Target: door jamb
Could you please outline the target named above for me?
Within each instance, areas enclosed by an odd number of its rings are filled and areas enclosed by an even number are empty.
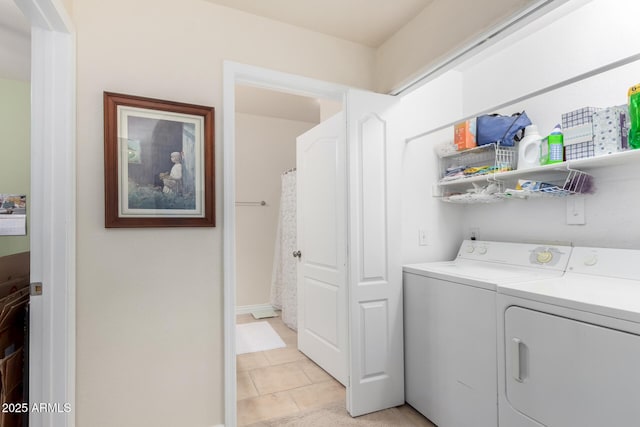
[[[237,425],[236,384],[236,353],[235,348],[236,278],[235,193],[235,84],[242,84],[304,96],[326,98],[346,102],[346,94],[349,88],[345,86],[296,75],[224,60],[223,67],[223,225],[223,275],[224,297],[223,309],[224,315],[224,362],[225,426],[233,426]]]
[[[75,154],[76,138],[76,45],[75,32],[71,20],[59,0],[14,0],[31,25],[31,181],[30,198],[31,210],[30,228],[31,282],[43,282],[42,296],[31,296],[31,317],[29,395],[30,403],[57,403],[63,411],[59,413],[30,412],[29,419],[31,427],[73,427],[75,423],[75,228],[76,190]],[[67,402],[71,406],[69,411],[64,411]]]

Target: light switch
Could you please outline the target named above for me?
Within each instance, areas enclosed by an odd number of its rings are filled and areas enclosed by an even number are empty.
[[[566,213],[566,223],[569,225],[585,225],[585,206],[584,197],[571,196],[567,198]]]
[[[423,229],[419,229],[419,237],[418,235],[419,245],[422,246],[427,246],[428,244],[428,240],[427,231]]]

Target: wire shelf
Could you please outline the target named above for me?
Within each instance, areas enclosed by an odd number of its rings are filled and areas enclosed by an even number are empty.
[[[489,176],[497,172],[503,172],[515,170],[517,165],[517,147],[505,147],[494,143],[485,145],[454,153],[445,155],[440,158],[440,183],[449,183],[467,179],[472,177],[483,176]],[[447,176],[447,172],[453,169],[464,170],[464,174],[453,176]]]
[[[501,202],[506,199],[500,195],[503,193],[497,193],[488,195],[467,193],[467,194],[452,195],[450,196],[444,197],[440,200],[450,203],[467,204],[487,204],[492,203]]]
[[[505,198],[522,199],[551,197],[565,197],[580,194],[590,194],[594,192],[593,180],[592,176],[584,172],[578,170],[570,169],[562,185],[555,185],[534,190],[506,190],[500,197]]]

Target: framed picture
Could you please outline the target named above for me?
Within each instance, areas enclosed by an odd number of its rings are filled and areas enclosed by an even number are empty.
[[[189,104],[104,92],[104,131],[105,135],[104,152],[105,184],[105,227],[215,227],[214,197],[214,108]]]

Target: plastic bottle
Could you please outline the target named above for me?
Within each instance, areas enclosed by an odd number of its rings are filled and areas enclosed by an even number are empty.
[[[636,149],[640,148],[640,83],[631,87],[628,91],[628,103],[630,122],[630,126],[628,142],[629,148]]]
[[[550,135],[546,138],[545,138],[540,146],[540,164],[542,165],[562,162],[564,157],[563,136],[560,125],[558,123],[554,128]]]
[[[517,170],[520,170],[535,167],[540,165],[540,145],[542,141],[542,137],[538,132],[537,126],[532,124],[525,128],[524,137],[519,143]]]
[[[564,159],[564,155],[563,136],[560,125],[558,123],[551,133],[548,138],[549,148],[549,163],[561,163]]]

